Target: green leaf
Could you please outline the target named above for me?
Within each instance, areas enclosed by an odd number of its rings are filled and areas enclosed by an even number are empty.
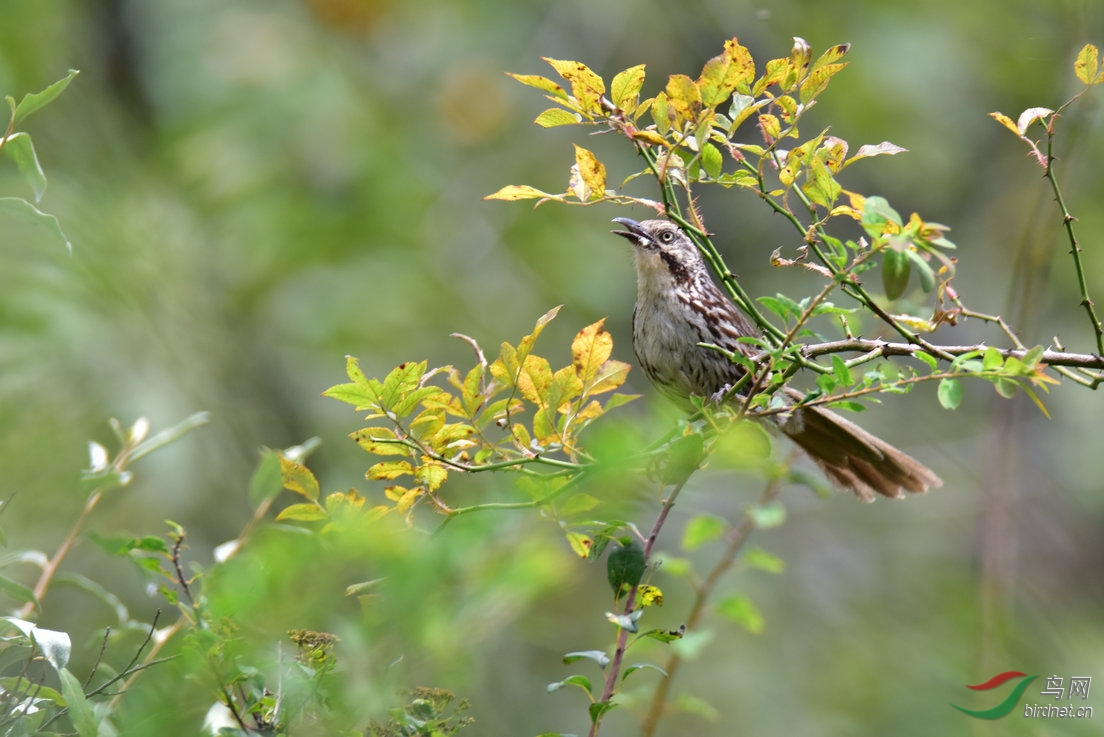
[[[780,526],[785,522],[786,516],[786,511],[784,506],[778,501],[772,501],[764,504],[760,504],[749,506],[746,512],[758,529],[772,529]]]
[[[801,309],[797,302],[782,294],[778,294],[774,297],[762,296],[756,299],[766,308],[784,320],[797,317],[801,314]]]
[[[64,632],[50,630],[35,626],[31,631],[31,636],[45,659],[59,672],[64,669],[69,660],[71,649],[71,643],[69,635]]]
[[[612,102],[624,111],[631,113],[636,106],[639,93],[645,79],[645,65],[641,64],[629,68],[617,74],[611,82],[610,90]]]
[[[985,371],[994,371],[1000,369],[1004,364],[1004,359],[999,350],[993,347],[987,347],[983,355],[982,368]]]
[[[279,455],[271,449],[265,448],[261,450],[261,459],[250,478],[248,486],[248,498],[253,507],[256,508],[266,501],[278,495],[283,490]]]
[[[70,718],[80,737],[97,737],[98,729],[98,721],[90,704],[85,697],[80,683],[72,673],[63,668],[57,672],[60,679],[61,691],[69,710]]]
[[[324,520],[329,518],[324,510],[315,504],[305,503],[297,503],[284,508],[276,517],[276,521],[291,520],[309,522]]]
[[[682,482],[699,467],[703,459],[704,447],[704,441],[701,435],[696,433],[679,437],[668,445],[667,461],[662,471],[661,480],[666,484],[673,484]]]
[[[891,246],[884,249],[882,269],[883,285],[887,299],[894,300],[900,297],[907,287],[910,274],[910,261],[906,252],[897,250]]]
[[[784,572],[785,568],[785,561],[782,559],[762,549],[753,547],[745,551],[741,559],[744,566],[750,569],[759,570],[775,574],[780,574]]]
[[[174,426],[161,431],[148,438],[135,447],[130,456],[132,462],[174,442],[188,433],[210,421],[210,412],[199,412],[193,414]]]
[[[64,244],[69,252],[72,253],[72,245],[63,231],[57,218],[39,210],[29,202],[21,198],[3,197],[0,201],[0,214],[6,213],[32,224],[44,227]]]
[[[4,143],[3,150],[16,164],[21,175],[34,192],[36,203],[40,201],[47,187],[47,180],[39,162],[30,136],[22,132],[17,132],[8,137]]]
[[[703,143],[701,150],[701,161],[702,167],[709,176],[714,179],[718,178],[721,174],[723,166],[723,157],[719,149],[711,143]]]
[[[44,107],[60,95],[80,71],[71,68],[66,76],[39,92],[26,94],[16,107],[14,113],[14,121],[17,125],[38,110]]]
[[[938,371],[938,360],[934,357],[924,352],[918,351],[915,355],[916,358],[927,365],[932,371]]]
[[[599,499],[591,495],[584,493],[578,493],[568,498],[561,504],[557,508],[557,514],[562,517],[568,517],[586,512],[592,510],[601,503]]]
[[[833,373],[837,381],[842,387],[850,387],[854,382],[851,372],[841,357],[837,354],[831,354],[833,369]]]
[[[892,222],[901,225],[901,217],[897,211],[891,207],[885,198],[878,196],[874,196],[864,199],[861,221],[864,226],[881,226],[888,222]]]
[[[765,629],[765,620],[750,598],[741,594],[737,594],[726,597],[717,604],[717,611],[724,617],[742,626],[753,634],[759,634]]]
[[[636,638],[637,640],[645,638],[653,639],[665,643],[673,642],[682,639],[685,635],[685,624],[678,629],[674,630],[653,629],[638,634]]]
[[[590,681],[586,676],[580,675],[572,675],[558,682],[551,683],[545,688],[549,693],[560,689],[568,685],[573,685],[578,687],[592,695],[592,685]]]
[[[624,672],[621,679],[623,681],[632,673],[644,669],[649,669],[654,670],[662,674],[664,678],[668,677],[667,671],[657,665],[646,663],[639,664],[634,664],[627,667]]]
[[[560,108],[549,108],[541,113],[534,121],[537,125],[546,128],[577,124],[581,122],[580,117],[576,114]]]
[[[957,379],[949,378],[943,378],[939,384],[937,394],[940,403],[945,409],[953,410],[957,408],[961,403],[963,396],[963,389],[961,384]]]
[[[569,664],[584,659],[588,659],[594,661],[603,669],[610,663],[610,658],[604,651],[598,650],[591,650],[587,651],[578,651],[566,653],[563,657],[563,664]]]
[[[702,514],[694,517],[689,520],[684,530],[682,542],[682,548],[689,552],[694,550],[709,542],[719,539],[728,528],[727,522],[718,516],[710,514]]]
[[[592,723],[595,723],[606,713],[617,707],[619,704],[613,701],[594,702],[588,706],[588,710]]]
[[[36,610],[39,604],[34,594],[32,589],[5,576],[0,576],[0,591],[16,601],[17,603],[22,604],[30,602],[34,603]]]
[[[632,587],[639,583],[646,569],[646,560],[642,544],[635,538],[622,538],[610,551],[607,561],[607,575],[609,584],[617,597],[625,587]]]
[[[1037,345],[1026,352],[1024,356],[1021,360],[1026,368],[1033,371],[1042,358],[1044,351],[1043,345]]]

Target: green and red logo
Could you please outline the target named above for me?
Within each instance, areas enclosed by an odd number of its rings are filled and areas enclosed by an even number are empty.
[[[952,703],[953,707],[968,715],[979,719],[992,720],[999,719],[1007,715],[1016,708],[1021,697],[1027,688],[1038,676],[1034,675],[1028,676],[1023,672],[1015,671],[1007,671],[998,674],[983,683],[975,685],[967,685],[967,688],[978,691],[994,689],[1014,679],[1021,679],[1004,700],[992,708],[981,710],[974,710],[961,707]]]

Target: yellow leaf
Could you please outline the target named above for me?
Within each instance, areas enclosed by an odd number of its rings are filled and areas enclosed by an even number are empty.
[[[564,78],[571,83],[572,94],[576,99],[584,112],[595,114],[601,113],[600,97],[605,93],[605,86],[603,80],[583,63],[577,61],[561,60],[541,57],[548,63]]]
[[[424,493],[424,489],[420,487],[414,487],[403,494],[401,498],[396,501],[396,510],[400,513],[406,513]]]
[[[407,447],[399,441],[393,430],[382,427],[367,427],[350,434],[350,436],[364,451],[377,455],[385,456],[404,455],[408,453]]]
[[[507,185],[494,193],[484,196],[483,200],[492,200],[515,201],[531,199],[559,199],[560,196],[544,192],[527,185]]]
[[[993,112],[988,115],[1018,136],[1021,135],[1016,123],[1009,117],[999,112]]]
[[[821,94],[827,87],[831,78],[845,67],[848,63],[835,63],[822,66],[812,71],[800,87],[800,99],[804,106]]]
[[[517,377],[516,384],[523,397],[529,401],[540,406],[546,405],[545,396],[552,382],[552,372],[549,362],[541,356],[530,355],[525,358]]]
[[[581,558],[586,559],[589,555],[591,547],[593,543],[591,539],[583,533],[571,532],[566,535],[567,541],[573,551]]]
[[[672,121],[672,110],[667,96],[665,92],[661,92],[654,98],[652,98],[650,111],[659,134],[666,135],[670,129]]]
[[[725,42],[725,49],[723,53],[707,61],[697,82],[700,92],[703,105],[712,108],[724,102],[737,90],[746,93],[750,91],[750,84],[754,79],[755,74],[754,61],[749,51],[738,43],[737,38]]]
[[[1092,85],[1102,81],[1098,76],[1099,66],[1099,51],[1093,44],[1086,44],[1079,52],[1074,65],[1074,70],[1077,77],[1083,84]]]
[[[631,368],[630,364],[615,360],[611,360],[604,363],[594,377],[594,381],[588,390],[590,394],[599,394],[613,390],[619,387],[624,383]]]
[[[560,85],[551,80],[539,75],[521,75],[507,72],[506,74],[522,84],[542,90],[549,93],[558,98],[566,100],[568,96]]]
[[[702,98],[701,91],[693,80],[686,75],[677,74],[670,76],[666,88],[666,95],[671,107],[675,112],[678,119],[685,121],[696,122],[702,111]]]
[[[637,588],[636,603],[638,607],[662,606],[663,602],[663,596],[662,592],[658,587],[650,585],[642,585]]]
[[[387,480],[396,478],[403,475],[414,474],[414,467],[408,461],[387,461],[377,463],[371,466],[366,473],[366,478],[370,480]]]
[[[292,461],[280,453],[279,457],[283,487],[301,495],[312,501],[316,501],[319,497],[319,484],[312,472],[303,465]]]
[[[611,92],[612,102],[623,111],[631,114],[636,107],[640,90],[645,79],[645,65],[641,64],[629,68],[617,74],[611,82]]]
[[[589,385],[593,380],[601,366],[608,360],[612,352],[613,344],[612,336],[604,329],[604,318],[578,331],[572,342],[572,359],[576,372],[583,383]]]
[[[384,487],[385,496],[392,501],[397,501],[403,497],[407,493],[408,489],[406,487],[397,485]]]
[[[759,127],[768,141],[773,141],[777,139],[781,132],[781,125],[778,119],[775,115],[765,113],[758,116]]]
[[[770,86],[783,82],[792,70],[792,65],[790,59],[786,58],[769,60],[766,65],[765,73],[754,85],[752,91],[752,96],[757,97]]]
[[[576,163],[572,168],[570,190],[580,201],[588,201],[593,198],[604,196],[606,183],[606,168],[595,156],[592,152],[575,144]]]
[[[447,479],[448,475],[448,471],[442,464],[429,458],[423,457],[423,463],[417,470],[415,474],[415,478],[426,486],[429,491],[436,491]]]
[[[534,121],[537,125],[547,128],[559,126],[576,124],[581,122],[581,117],[561,108],[551,108],[542,112]]]
[[[328,495],[325,500],[325,504],[327,511],[334,512],[341,508],[356,510],[361,509],[366,501],[355,489],[351,489],[345,492],[335,492]]]
[[[523,361],[527,357],[540,333],[541,333],[546,325],[554,319],[562,307],[562,305],[558,305],[548,311],[537,320],[533,331],[519,342],[516,353],[517,362]]]
[[[301,503],[291,505],[283,509],[276,517],[276,521],[290,520],[307,522],[324,520],[328,518],[326,511],[315,504]]]
[[[602,415],[605,411],[597,400],[591,400],[585,407],[575,414],[575,421],[586,421],[594,419]]]
[[[632,138],[635,140],[640,140],[655,145],[666,146],[667,142],[665,138],[654,131],[650,130],[638,130],[633,133]]]

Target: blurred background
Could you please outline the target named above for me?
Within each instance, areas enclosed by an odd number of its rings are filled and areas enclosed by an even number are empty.
[[[844,187],[885,196],[900,210],[951,226],[959,261],[958,291],[971,307],[1008,318],[1031,346],[1058,337],[1069,350],[1092,350],[1053,196],[1020,143],[986,114],[1057,106],[1078,90],[1071,63],[1083,43],[1104,44],[1104,6],[1096,0],[858,1],[563,2],[338,0],[94,0],[33,3],[0,1],[0,92],[20,98],[79,68],[82,72],[57,102],[27,121],[50,184],[41,208],[58,216],[73,245],[73,256],[39,230],[0,224],[0,497],[16,496],[1,519],[10,547],[53,551],[80,510],[76,481],[91,438],[109,444],[108,418],[150,417],[155,431],[203,409],[213,422],[138,466],[136,483],[106,499],[89,526],[98,533],[162,534],[166,518],[184,525],[196,563],[210,565],[212,547],[236,535],[251,513],[244,490],[261,446],[284,447],[317,435],[324,443],[310,463],[326,488],[382,493],[362,477],[369,460],[345,435],[359,426],[355,413],[319,393],[342,380],[346,353],[376,375],[407,359],[470,366],[470,349],[447,335],[463,331],[493,352],[502,340],[516,341],[554,304],[566,306],[540,340],[544,355],[566,364],[573,332],[606,315],[619,359],[632,362],[629,325],[635,286],[626,244],[608,234],[610,218],[645,212],[482,201],[484,195],[513,182],[552,191],[565,187],[574,140],[596,151],[616,183],[638,165],[614,137],[579,138],[582,129],[541,130],[530,122],[548,104],[502,72],[553,74],[540,56],[581,60],[607,79],[632,64],[647,63],[649,97],[675,72],[693,75],[735,35],[759,61],[788,55],[793,35],[807,38],[817,54],[831,44],[851,42],[850,65],[804,122],[809,131],[828,124],[853,146],[890,139],[911,153],[864,162],[845,172]],[[767,620],[761,635],[711,617],[707,652],[683,670],[674,690],[710,704],[670,714],[661,734],[760,735],[1100,734],[1104,695],[1090,694],[1095,720],[1028,720],[1016,713],[994,725],[968,719],[947,703],[985,709],[998,699],[964,689],[1004,670],[1104,680],[1104,416],[1099,395],[1064,384],[1046,397],[1049,421],[1023,396],[1005,402],[979,382],[956,413],[940,409],[931,386],[870,409],[859,421],[930,464],[947,481],[943,489],[903,503],[863,505],[842,494],[823,501],[801,487],[783,491],[788,523],[753,540],[788,563],[781,578],[748,571],[730,576],[723,591],[749,594]],[[219,580],[225,604],[261,644],[295,626],[340,633],[351,711],[392,702],[396,684],[444,686],[473,701],[474,734],[586,733],[582,694],[543,688],[575,671],[559,662],[564,651],[605,647],[611,637],[604,569],[575,559],[552,524],[523,515],[468,517],[429,542],[357,541],[328,550],[261,536],[287,560],[259,571],[243,561]],[[1059,120],[1058,169],[1098,301],[1104,288],[1103,90],[1097,89]],[[708,224],[751,294],[806,294],[813,282],[795,271],[770,269],[770,252],[800,245],[788,227],[746,192],[718,190],[701,198]],[[194,734],[211,697],[167,667],[148,673],[150,688],[128,702],[128,734]],[[704,509],[733,517],[760,492],[757,481],[717,471],[697,475],[660,547],[678,553],[679,525]],[[70,565],[118,592],[135,617],[148,621],[157,605],[132,568],[84,542]],[[61,591],[47,603],[42,624],[72,631],[87,663],[110,616],[85,595]],[[640,673],[625,695],[638,705],[611,714],[602,734],[633,735],[655,674]],[[665,431],[662,404],[634,370],[629,383],[646,398],[617,412],[628,422]],[[382,574],[399,583],[368,613],[343,595],[344,586]],[[654,626],[677,626],[686,615],[688,590],[659,572],[668,599]],[[937,342],[1002,342],[1000,335],[972,323],[939,330]],[[30,197],[8,161],[0,169],[0,195]],[[650,526],[655,507],[644,501],[632,518]],[[510,479],[480,479],[506,495]],[[703,569],[718,551],[701,549]]]

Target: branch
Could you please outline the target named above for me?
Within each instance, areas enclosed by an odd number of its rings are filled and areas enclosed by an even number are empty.
[[[802,348],[801,354],[810,359],[823,355],[846,352],[856,352],[865,353],[877,351],[883,356],[907,356],[914,357],[920,353],[930,353],[920,345],[905,343],[895,343],[873,339],[846,339],[842,340],[809,345]],[[1053,350],[1044,350],[1039,361],[1051,366],[1063,366],[1104,371],[1104,356],[1093,354],[1082,354]],[[954,357],[989,348],[983,344],[976,345],[938,346],[940,352]],[[1003,358],[1015,357],[1022,360],[1028,350],[1018,349],[997,349]],[[936,358],[941,353],[935,353]]]

